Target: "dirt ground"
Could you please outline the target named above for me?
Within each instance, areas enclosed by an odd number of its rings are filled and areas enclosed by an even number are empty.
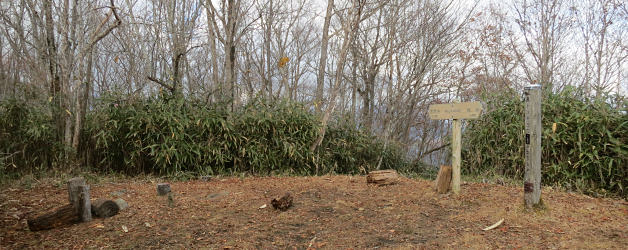
[[[584,195],[560,192],[548,188],[543,190],[543,199],[548,208],[543,211],[529,212],[522,208],[522,188],[478,183],[463,184],[461,196],[439,195],[434,192],[430,181],[403,178],[399,184],[382,187],[367,185],[364,176],[325,176],[321,177],[280,177],[228,178],[171,183],[174,194],[174,206],[169,207],[166,197],[156,196],[156,181],[102,182],[91,186],[91,198],[115,198],[119,196],[129,203],[129,207],[113,217],[44,231],[32,232],[27,229],[26,219],[51,210],[67,203],[67,192],[63,185],[40,185],[30,189],[5,188],[0,191],[0,249],[35,248],[237,248],[293,248],[297,249],[316,248],[336,249],[391,248],[557,248],[628,249],[628,203],[624,200],[593,198]],[[272,209],[270,201],[290,191],[294,199],[294,206],[284,212]],[[493,230],[485,231],[481,230],[504,218],[503,224]]]

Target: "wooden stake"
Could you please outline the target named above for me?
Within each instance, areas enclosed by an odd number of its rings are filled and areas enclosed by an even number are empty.
[[[75,177],[68,181],[68,198],[70,203],[74,208],[76,212],[80,216],[81,221],[86,222],[91,221],[92,217],[91,212],[91,204],[89,190],[89,186],[85,184],[85,180],[79,177]]]
[[[452,130],[452,160],[451,158],[452,166],[452,177],[451,188],[454,194],[459,194],[460,190],[461,170],[461,119],[453,119]]]
[[[541,89],[541,85],[532,85],[524,88],[525,106],[525,162],[524,185],[524,193],[525,207],[530,208],[536,206],[540,203],[541,191],[541,127],[542,129],[541,121],[542,117],[541,110]]]
[[[442,194],[446,193],[450,190],[451,186],[452,168],[451,166],[441,166],[440,171],[439,169],[438,175],[435,182],[435,188],[437,192],[438,193]]]
[[[70,204],[74,204],[73,205],[77,203],[79,198],[78,195],[78,186],[85,185],[86,185],[85,181],[82,177],[76,177],[69,180],[68,181],[68,197]]]

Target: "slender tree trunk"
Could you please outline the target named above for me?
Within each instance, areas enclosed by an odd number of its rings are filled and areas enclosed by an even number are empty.
[[[43,9],[45,22],[46,44],[46,55],[48,62],[48,68],[50,76],[50,95],[54,104],[53,112],[53,116],[56,121],[57,135],[58,139],[61,139],[64,131],[64,118],[62,106],[60,79],[58,72],[58,67],[57,48],[55,40],[52,7],[52,1],[43,1]]]
[[[264,43],[264,47],[266,59],[266,72],[264,78],[264,86],[266,93],[267,98],[273,98],[273,88],[271,76],[272,76],[271,53],[271,36],[273,17],[274,13],[273,12],[273,1],[269,0],[268,16],[266,22],[265,28]]]
[[[227,11],[227,24],[225,42],[225,75],[226,73],[225,89],[222,95],[228,97],[230,104],[230,110],[234,110],[235,100],[235,51],[235,36],[236,22],[237,6],[235,6],[234,0],[227,0],[228,4]]]
[[[326,13],[323,28],[323,34],[321,44],[321,54],[319,63],[319,67],[317,77],[317,81],[315,99],[315,108],[317,113],[320,113],[322,105],[324,92],[324,84],[325,70],[327,62],[327,54],[329,38],[329,28],[334,4],[334,0],[328,0]]]
[[[208,33],[208,38],[211,57],[212,79],[211,97],[212,101],[218,99],[217,96],[220,93],[222,93],[220,86],[222,86],[222,82],[219,77],[218,64],[218,55],[216,43],[217,36],[215,28],[212,21],[212,16],[210,15],[215,15],[206,4],[207,25],[209,30]],[[210,0],[206,0],[209,2]],[[217,88],[218,85],[218,91]]]
[[[345,66],[349,48],[353,41],[358,29],[360,23],[362,8],[364,7],[359,3],[355,2],[352,11],[356,12],[351,16],[352,20],[349,27],[345,27],[345,34],[343,40],[342,45],[337,63],[335,79],[331,91],[331,95],[329,100],[329,104],[326,109],[321,122],[322,124],[318,137],[310,147],[310,151],[314,151],[320,144],[324,138],[327,128],[327,124],[336,106],[336,98],[339,92],[344,69]]]

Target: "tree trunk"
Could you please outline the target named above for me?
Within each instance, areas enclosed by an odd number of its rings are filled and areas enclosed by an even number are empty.
[[[60,79],[58,71],[58,67],[57,48],[54,33],[54,27],[51,1],[43,1],[43,9],[45,22],[46,44],[46,58],[48,61],[48,68],[50,76],[50,96],[54,104],[53,117],[56,121],[57,135],[58,139],[61,139],[64,131],[64,117],[62,114],[63,110],[62,107]]]
[[[264,49],[266,53],[266,72],[264,76],[264,89],[266,92],[267,98],[271,99],[273,96],[273,88],[271,76],[272,76],[271,53],[271,31],[273,19],[273,1],[269,0],[268,16],[266,21],[264,39]]]
[[[225,84],[225,88],[223,93],[223,97],[227,96],[229,101],[231,105],[230,110],[234,110],[235,100],[235,42],[235,32],[237,19],[236,15],[238,11],[234,0],[227,0],[228,4],[227,11],[227,18],[225,40],[225,73],[226,77]]]
[[[327,62],[327,54],[329,38],[329,28],[333,10],[334,0],[328,0],[326,13],[323,28],[323,34],[321,44],[321,54],[319,64],[315,97],[315,108],[317,113],[320,113],[322,109],[323,96],[324,92],[324,82],[325,70]]]
[[[348,53],[349,47],[353,41],[358,29],[361,17],[361,13],[363,6],[358,3],[355,4],[360,6],[354,6],[354,10],[352,10],[357,12],[352,16],[351,22],[349,27],[344,27],[345,31],[345,34],[337,63],[336,73],[334,83],[332,87],[329,102],[321,121],[322,124],[317,138],[310,147],[310,151],[314,151],[323,140],[326,132],[328,121],[336,106],[336,98],[340,89],[340,87]]]
[[[214,26],[213,17],[214,13],[215,14],[209,6],[211,4],[211,0],[207,0],[205,4],[207,18],[208,34],[208,38],[211,57],[212,79],[211,97],[212,101],[218,100],[219,98],[218,94],[222,94],[222,88],[221,90],[223,84],[222,80],[219,76],[218,65],[218,55],[216,43],[217,37],[217,27]],[[215,87],[218,86],[218,88]]]

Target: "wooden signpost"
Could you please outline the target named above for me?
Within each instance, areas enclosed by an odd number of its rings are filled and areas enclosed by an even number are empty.
[[[531,85],[524,88],[525,114],[525,162],[524,185],[524,199],[526,208],[531,208],[539,205],[541,194],[541,140],[542,126],[541,122],[542,118],[541,109],[541,85]]]
[[[460,191],[460,180],[461,158],[461,119],[475,119],[479,118],[482,110],[482,106],[480,102],[466,102],[462,103],[440,104],[430,105],[428,112],[431,119],[436,120],[453,119],[452,130],[452,156],[451,160],[452,164],[452,174],[451,189],[457,195]]]

